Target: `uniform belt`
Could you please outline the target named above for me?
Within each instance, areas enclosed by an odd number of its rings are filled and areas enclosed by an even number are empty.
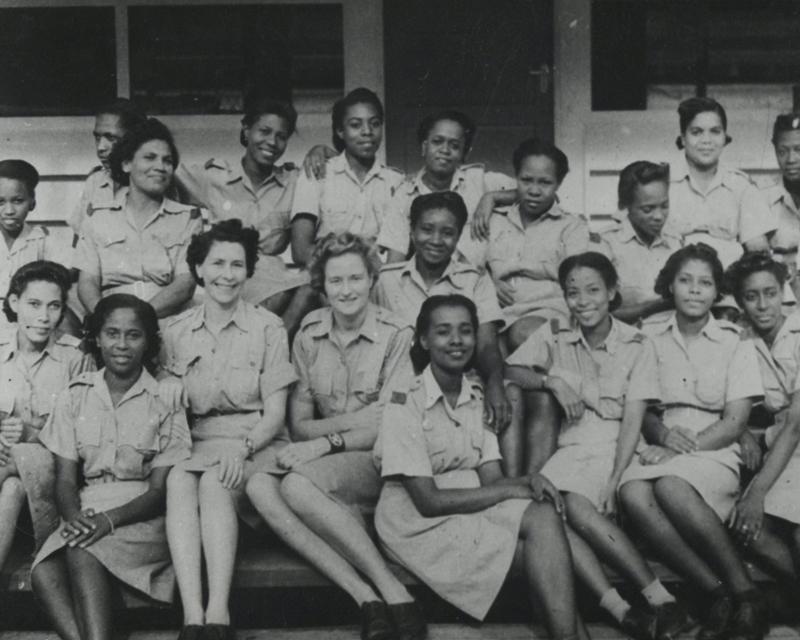
[[[193,422],[205,419],[227,416],[241,414],[248,415],[254,412],[250,411],[223,410],[212,410],[203,414],[198,414],[190,413],[189,416]]]
[[[87,485],[103,484],[110,483],[118,481],[117,477],[113,474],[109,472],[102,472],[100,475],[86,478]]]

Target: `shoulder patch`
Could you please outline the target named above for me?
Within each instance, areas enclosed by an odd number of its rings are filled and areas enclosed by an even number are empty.
[[[590,242],[599,244],[601,241],[601,236],[599,233],[595,232],[590,232],[589,234]]]
[[[191,209],[190,214],[190,219],[195,220],[202,218],[200,209],[197,207],[195,207]]]
[[[551,332],[555,335],[561,331],[560,322],[558,318],[551,318],[550,323]]]
[[[391,396],[390,403],[395,404],[401,405],[405,405],[407,398],[407,394],[402,392],[394,391]]]
[[[85,372],[80,374],[69,383],[69,387],[80,386],[93,386],[93,377],[95,372]]]
[[[377,320],[384,323],[399,329],[403,329],[412,327],[412,324],[404,320],[384,307],[375,306]]]
[[[310,312],[305,316],[301,322],[301,328],[304,328],[312,324],[316,324],[322,321],[321,314],[324,309],[317,309]]]

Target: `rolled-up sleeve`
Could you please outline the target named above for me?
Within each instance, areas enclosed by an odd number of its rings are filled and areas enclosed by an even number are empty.
[[[151,468],[170,466],[189,458],[191,454],[191,437],[186,416],[184,411],[168,413],[161,423],[159,430],[159,453],[152,459]]]
[[[757,398],[764,395],[756,349],[752,340],[744,339],[739,342],[728,365],[725,401],[729,402],[737,399],[750,398]]]
[[[418,408],[390,401],[384,410],[379,439],[378,454],[382,477],[400,476],[415,477],[433,477],[433,472],[422,427],[423,415]]]
[[[283,326],[266,325],[265,330],[266,347],[260,377],[260,388],[261,396],[264,400],[276,392],[289,386],[299,379],[295,368],[289,360],[289,352],[287,332]]]
[[[67,387],[58,397],[52,412],[45,426],[39,434],[39,441],[52,453],[66,459],[78,462],[79,458],[75,434],[75,414],[71,389]]]
[[[640,351],[631,368],[628,379],[628,385],[625,397],[625,402],[644,401],[651,403],[658,403],[661,395],[658,374],[658,360],[654,345],[649,338],[644,338]]]

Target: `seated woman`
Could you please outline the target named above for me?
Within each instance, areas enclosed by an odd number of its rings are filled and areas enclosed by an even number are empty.
[[[386,219],[377,240],[377,244],[389,250],[388,262],[402,261],[406,258],[410,247],[409,215],[411,204],[417,196],[435,192],[452,191],[458,193],[464,199],[470,220],[484,193],[506,190],[512,195],[516,186],[515,181],[504,174],[486,171],[481,164],[463,165],[472,146],[476,133],[476,124],[467,114],[453,110],[446,110],[426,117],[420,122],[417,131],[417,138],[422,150],[424,166],[416,175],[407,179],[396,191],[390,204]],[[465,260],[480,268],[485,267],[487,246],[485,241],[474,238],[468,234],[462,234],[458,243],[459,259]]]
[[[762,638],[767,628],[765,604],[739,557],[724,523],[734,506],[738,492],[740,458],[738,440],[745,428],[753,399],[763,395],[753,340],[741,340],[739,327],[711,316],[711,307],[720,296],[723,271],[715,250],[703,243],[682,248],[669,258],[656,283],[656,292],[674,301],[676,312],[663,322],[646,325],[657,352],[663,415],[647,412],[642,432],[650,446],[643,450],[623,475],[620,484],[620,500],[632,526],[645,540],[650,548],[666,565],[708,595],[710,607],[698,640],[729,638],[756,640]]]
[[[59,246],[50,235],[46,227],[30,225],[26,220],[31,211],[36,207],[35,189],[39,182],[39,174],[33,166],[24,160],[2,160],[0,164],[0,209],[3,213],[0,217],[0,237],[4,240],[0,244],[0,297],[5,296],[14,273],[22,266],[33,261],[48,260],[69,267],[71,259],[69,246]],[[76,336],[80,336],[80,321],[69,308],[65,307],[62,330]],[[5,322],[0,319],[0,327],[6,327]]]
[[[302,265],[308,264],[317,238],[324,238],[330,233],[340,234],[346,232],[360,236],[372,244],[377,238],[388,214],[388,206],[393,194],[403,181],[405,175],[400,171],[385,165],[376,158],[383,136],[384,112],[382,103],[375,93],[363,87],[351,91],[334,105],[332,113],[332,142],[338,154],[325,163],[323,175],[315,180],[303,175],[299,178],[292,210],[292,254],[295,262]]]
[[[275,458],[276,447],[288,443],[285,416],[288,387],[297,379],[289,360],[287,335],[279,318],[267,310],[241,300],[245,281],[254,273],[260,234],[234,218],[214,225],[210,230],[194,237],[187,252],[187,261],[194,280],[206,289],[204,303],[170,320],[164,334],[161,383],[172,403],[181,395],[190,412],[192,432],[192,459],[177,465],[169,476],[167,502],[167,533],[181,595],[185,624],[180,636],[184,640],[195,640],[201,632],[204,640],[236,638],[230,624],[228,603],[237,549],[238,529],[237,511],[253,527],[259,522],[244,493],[247,480],[258,470],[281,473]],[[208,581],[208,604],[203,608],[201,566],[202,556],[206,562]]]
[[[410,261],[388,264],[382,267],[373,295],[375,302],[406,320],[410,324],[414,323],[424,300],[433,295],[441,295],[459,292],[474,301],[478,308],[480,326],[477,335],[477,370],[486,384],[487,404],[494,411],[495,426],[502,428],[510,418],[510,411],[503,386],[503,364],[498,345],[498,331],[504,321],[492,279],[486,274],[481,274],[477,267],[454,258],[457,245],[468,219],[468,213],[462,197],[455,192],[445,191],[418,196],[411,204],[410,216],[411,238],[414,254]]]
[[[171,466],[189,456],[190,435],[183,411],[174,412],[161,399],[155,379],[149,373],[159,352],[158,320],[152,306],[132,295],[116,294],[100,300],[87,320],[87,342],[98,363],[105,366],[99,372],[80,374],[59,396],[47,425],[40,434],[40,441],[55,455],[56,501],[63,524],[49,537],[32,565],[32,589],[61,639],[72,640],[112,637],[112,584],[167,604],[173,600],[174,578],[164,527],[166,482]]]
[[[77,246],[75,267],[79,270],[78,295],[85,308],[91,312],[101,298],[112,293],[128,293],[149,302],[161,319],[178,312],[192,297],[195,285],[186,263],[186,252],[192,236],[201,230],[202,223],[198,209],[174,202],[166,197],[179,156],[170,131],[157,119],[149,119],[146,125],[133,130],[114,146],[108,160],[113,179],[129,188],[120,192],[118,198],[105,206],[98,205],[84,223]]]
[[[371,456],[383,410],[391,395],[407,385],[412,376],[409,352],[412,335],[411,327],[390,312],[369,302],[369,295],[377,275],[377,257],[360,237],[347,233],[328,236],[318,243],[310,267],[312,285],[326,296],[331,305],[308,314],[294,342],[292,358],[299,380],[291,394],[289,405],[292,443],[277,453],[281,467],[292,471],[278,487],[274,479],[263,473],[255,475],[248,484],[247,493],[270,527],[356,601],[362,611],[362,639],[367,640],[388,640],[396,638],[394,628],[404,640],[425,638],[426,625],[410,595],[388,568],[367,531],[382,485]]]
[[[58,331],[66,310],[66,302],[71,280],[68,270],[61,265],[45,261],[35,261],[22,266],[13,276],[4,304],[4,312],[11,325],[0,337],[0,477],[0,571],[4,565],[15,536],[18,517],[27,499],[32,519],[37,550],[59,524],[53,491],[55,475],[53,457],[39,442],[39,434],[52,411],[56,396],[80,373],[95,369],[91,358],[81,352],[79,339]]]
[[[756,349],[765,394],[764,405],[775,418],[775,424],[767,429],[766,440],[769,451],[763,467],[751,482],[729,516],[729,523],[748,552],[773,575],[787,582],[797,583],[800,576],[800,503],[797,498],[800,485],[800,453],[797,448],[800,441],[800,395],[798,371],[800,367],[800,312],[785,318],[782,312],[784,284],[787,278],[787,267],[764,253],[749,253],[729,267],[725,274],[726,286],[744,312]]]
[[[415,365],[424,372],[415,380],[394,392],[385,410],[375,455],[385,481],[376,510],[375,525],[386,552],[446,600],[477,619],[484,619],[513,565],[520,569],[528,580],[531,602],[553,638],[577,638],[578,626],[570,553],[562,519],[563,503],[555,487],[541,474],[512,479],[503,478],[497,439],[485,423],[480,383],[470,381],[463,375],[473,367],[478,319],[475,304],[462,295],[433,296],[424,301],[418,318],[415,345]]]
[[[569,317],[558,282],[557,274],[558,266],[566,257],[586,251],[589,241],[589,229],[583,218],[564,212],[557,203],[557,191],[569,169],[567,158],[561,150],[549,143],[538,139],[523,141],[513,154],[513,163],[517,179],[517,193],[519,202],[503,214],[492,216],[488,255],[488,263],[507,322],[508,353],[512,353],[520,345],[540,326],[549,319],[556,318],[566,323]]]
[[[240,162],[231,167],[225,160],[212,158],[203,164],[180,164],[174,176],[183,202],[207,208],[211,224],[235,218],[259,232],[259,258],[254,275],[246,281],[242,294],[244,301],[263,306],[282,318],[290,338],[294,335],[303,317],[316,303],[316,296],[309,286],[307,273],[288,270],[282,256],[289,246],[292,233],[290,217],[297,182],[298,172],[290,163],[278,165],[296,128],[297,113],[291,104],[253,95],[247,98],[239,139],[246,152]]]
[[[669,165],[638,161],[625,167],[621,172],[618,185],[618,204],[620,211],[626,210],[615,227],[603,233],[597,244],[592,243],[592,249],[606,254],[612,261],[619,276],[622,305],[613,312],[617,319],[633,324],[672,308],[671,302],[655,294],[653,287],[657,277],[670,255],[683,246],[682,240],[665,229],[670,209],[669,192],[670,178]]]
[[[660,398],[655,350],[650,340],[635,329],[612,318],[611,314],[621,301],[617,273],[608,258],[593,251],[566,258],[560,265],[558,276],[573,321],[565,325],[554,319],[539,329],[507,359],[506,377],[523,389],[551,390],[560,404],[565,418],[559,431],[549,432],[538,427],[535,415],[528,450],[512,451],[508,454],[537,458],[528,469],[540,470],[564,496],[570,542],[577,573],[616,621],[634,638],[673,638],[693,624],[684,610],[657,579],[644,558],[613,520],[617,512],[616,493],[620,478],[631,461],[639,438],[646,407]],[[611,585],[602,568],[599,557],[637,586],[657,616],[649,616],[632,608]]]

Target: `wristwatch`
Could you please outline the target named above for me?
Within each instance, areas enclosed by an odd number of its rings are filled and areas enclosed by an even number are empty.
[[[330,433],[325,436],[329,442],[331,446],[330,450],[327,454],[333,454],[340,453],[345,451],[345,443],[343,437],[338,433]]]

